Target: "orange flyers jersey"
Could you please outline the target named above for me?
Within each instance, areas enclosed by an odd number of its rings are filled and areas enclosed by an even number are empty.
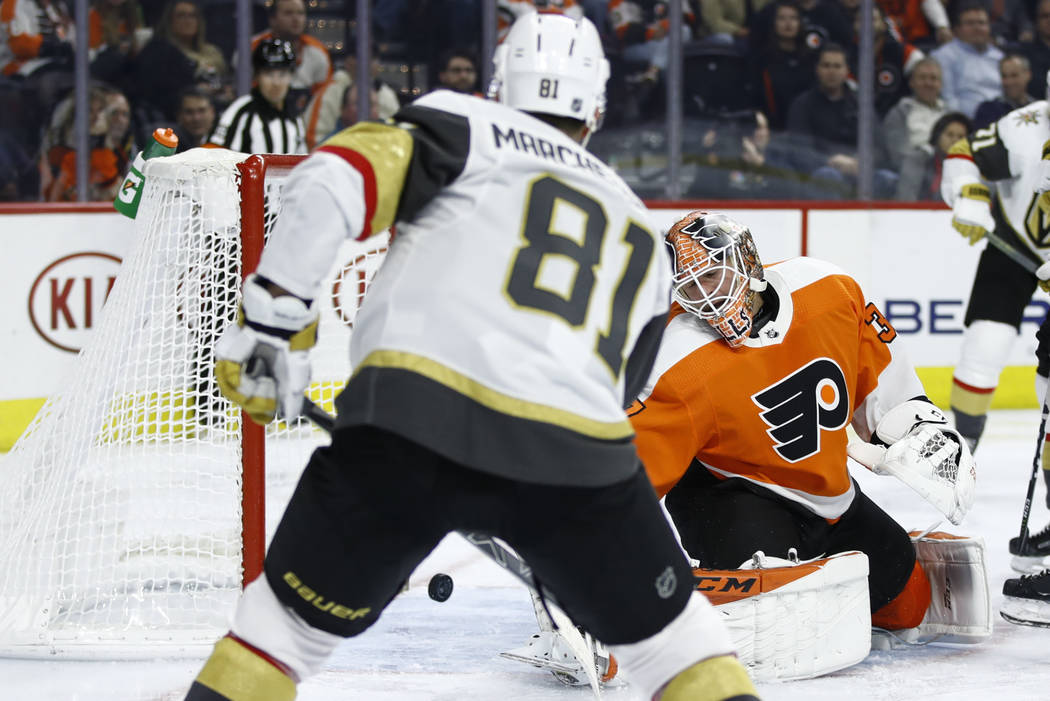
[[[754,337],[732,350],[710,326],[675,304],[648,384],[628,411],[637,434],[636,447],[657,492],[662,498],[679,480],[695,459],[718,477],[740,477],[801,504],[826,519],[838,518],[853,501],[854,489],[847,470],[847,425],[851,423],[861,439],[869,440],[876,424],[890,408],[925,393],[892,328],[875,306],[866,300],[856,280],[831,264],[808,258],[797,258],[766,267],[766,278],[779,300],[779,308]]]

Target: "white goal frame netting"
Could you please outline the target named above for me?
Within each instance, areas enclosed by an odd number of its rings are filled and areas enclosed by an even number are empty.
[[[149,657],[199,653],[225,632],[242,585],[260,573],[263,551],[310,451],[327,437],[305,422],[256,427],[219,394],[212,373],[212,348],[217,335],[234,319],[241,279],[257,262],[264,238],[280,211],[281,182],[300,157],[251,156],[219,149],[194,149],[181,155],[148,161],[134,244],[123,262],[99,324],[55,395],[50,397],[0,468],[0,656]],[[386,249],[385,235],[363,244],[348,242],[340,252],[321,304],[320,338],[313,356],[312,398],[327,410],[349,374],[348,343],[356,308]]]

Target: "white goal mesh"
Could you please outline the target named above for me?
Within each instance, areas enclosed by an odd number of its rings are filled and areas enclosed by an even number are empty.
[[[244,578],[259,572],[262,552],[310,451],[327,437],[306,423],[272,425],[265,430],[265,485],[255,476],[263,474],[263,430],[242,425],[241,416],[218,392],[212,373],[212,348],[217,335],[234,319],[242,271],[242,247],[246,247],[248,266],[280,210],[280,185],[295,158],[263,159],[230,152],[198,149],[173,157],[148,161],[145,192],[136,221],[136,243],[125,259],[98,326],[57,393],[48,400],[0,468],[0,655],[136,656],[195,653],[225,632]],[[313,356],[312,398],[328,410],[349,373],[348,341],[356,307],[385,250],[385,236],[365,244],[346,243],[333,269],[329,295],[323,298],[319,344]]]

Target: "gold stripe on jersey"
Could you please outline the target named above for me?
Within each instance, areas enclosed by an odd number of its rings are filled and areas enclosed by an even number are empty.
[[[564,410],[512,397],[492,389],[434,360],[407,352],[388,350],[377,350],[369,354],[354,370],[355,375],[365,368],[381,368],[406,370],[421,375],[458,393],[487,408],[508,416],[555,425],[589,437],[605,440],[627,439],[635,434],[630,421],[602,422],[586,418]]]
[[[334,135],[323,143],[319,149],[343,157],[360,171],[370,168],[372,173],[361,172],[365,181],[366,201],[370,188],[374,188],[375,198],[374,209],[365,227],[365,236],[388,228],[394,223],[409,167],[413,156],[414,142],[408,131],[394,126],[363,121]],[[352,153],[365,160],[364,164],[355,162]]]

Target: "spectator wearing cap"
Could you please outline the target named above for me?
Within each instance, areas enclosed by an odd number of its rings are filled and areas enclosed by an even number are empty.
[[[249,94],[235,99],[221,116],[206,145],[249,153],[306,154],[302,120],[290,111],[288,97],[296,62],[294,49],[288,41],[272,38],[258,42],[252,54],[254,86]]]
[[[262,40],[275,38],[290,42],[295,52],[296,60],[290,94],[293,103],[292,108],[295,114],[302,113],[310,96],[332,78],[333,66],[328,50],[321,41],[306,33],[306,8],[304,0],[274,0],[268,9],[269,17],[269,29],[253,37],[252,43],[253,51]]]

